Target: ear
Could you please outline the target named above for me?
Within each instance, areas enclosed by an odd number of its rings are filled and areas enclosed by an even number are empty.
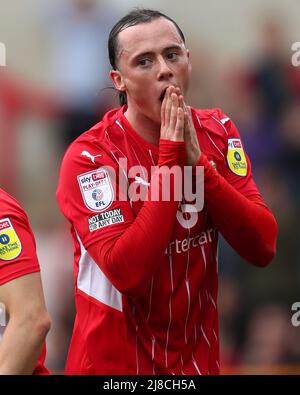
[[[188,65],[189,73],[191,73],[192,68],[191,61],[190,52],[187,48]]]
[[[109,74],[111,79],[113,83],[115,88],[119,91],[126,91],[126,85],[124,81],[124,79],[120,71],[118,70],[111,70]]]

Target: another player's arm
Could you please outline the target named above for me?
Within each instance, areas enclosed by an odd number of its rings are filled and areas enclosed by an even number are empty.
[[[2,339],[0,343],[0,374],[32,374],[41,351],[46,335],[50,328],[50,322],[45,305],[41,281],[40,273],[36,272],[19,277],[4,284],[0,285],[0,300],[5,306],[6,311],[10,317]]]
[[[189,156],[192,165],[204,166],[204,186],[205,206],[216,227],[228,242],[236,251],[241,256],[252,264],[259,266],[265,266],[274,258],[276,251],[276,243],[278,230],[276,221],[272,213],[267,207],[258,193],[252,196],[245,197],[241,192],[234,187],[212,167],[205,155],[201,153],[195,129],[192,120],[190,111],[185,112],[185,140],[190,152],[194,154]],[[199,158],[196,162],[197,154]]]

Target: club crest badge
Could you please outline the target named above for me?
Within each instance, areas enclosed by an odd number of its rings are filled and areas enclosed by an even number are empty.
[[[6,261],[10,261],[18,257],[22,250],[22,245],[20,240],[9,218],[5,218],[0,220],[0,260]]]
[[[237,139],[229,139],[228,141],[228,145],[227,162],[230,169],[233,173],[239,176],[246,176],[247,174],[247,162],[244,151],[242,145],[241,140],[236,138]]]
[[[100,212],[108,208],[112,203],[114,199],[114,193],[111,182],[110,176],[105,168],[99,168],[99,169],[82,174],[77,177],[82,197],[85,204],[88,209],[95,212]]]

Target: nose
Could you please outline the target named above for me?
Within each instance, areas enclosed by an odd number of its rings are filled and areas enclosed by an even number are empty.
[[[160,58],[159,61],[158,79],[160,81],[171,78],[174,76],[172,71],[164,58]]]

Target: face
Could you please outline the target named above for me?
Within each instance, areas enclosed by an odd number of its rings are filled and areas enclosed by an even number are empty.
[[[163,96],[165,91],[168,86],[173,85],[179,87],[184,95],[188,87],[188,83],[191,68],[190,64],[189,53],[184,44],[176,28],[172,22],[164,18],[159,18],[147,23],[143,23],[127,28],[118,35],[118,70],[114,71],[110,74],[116,88],[126,92],[128,105],[128,109],[143,115],[156,123],[160,123],[160,113]]]

